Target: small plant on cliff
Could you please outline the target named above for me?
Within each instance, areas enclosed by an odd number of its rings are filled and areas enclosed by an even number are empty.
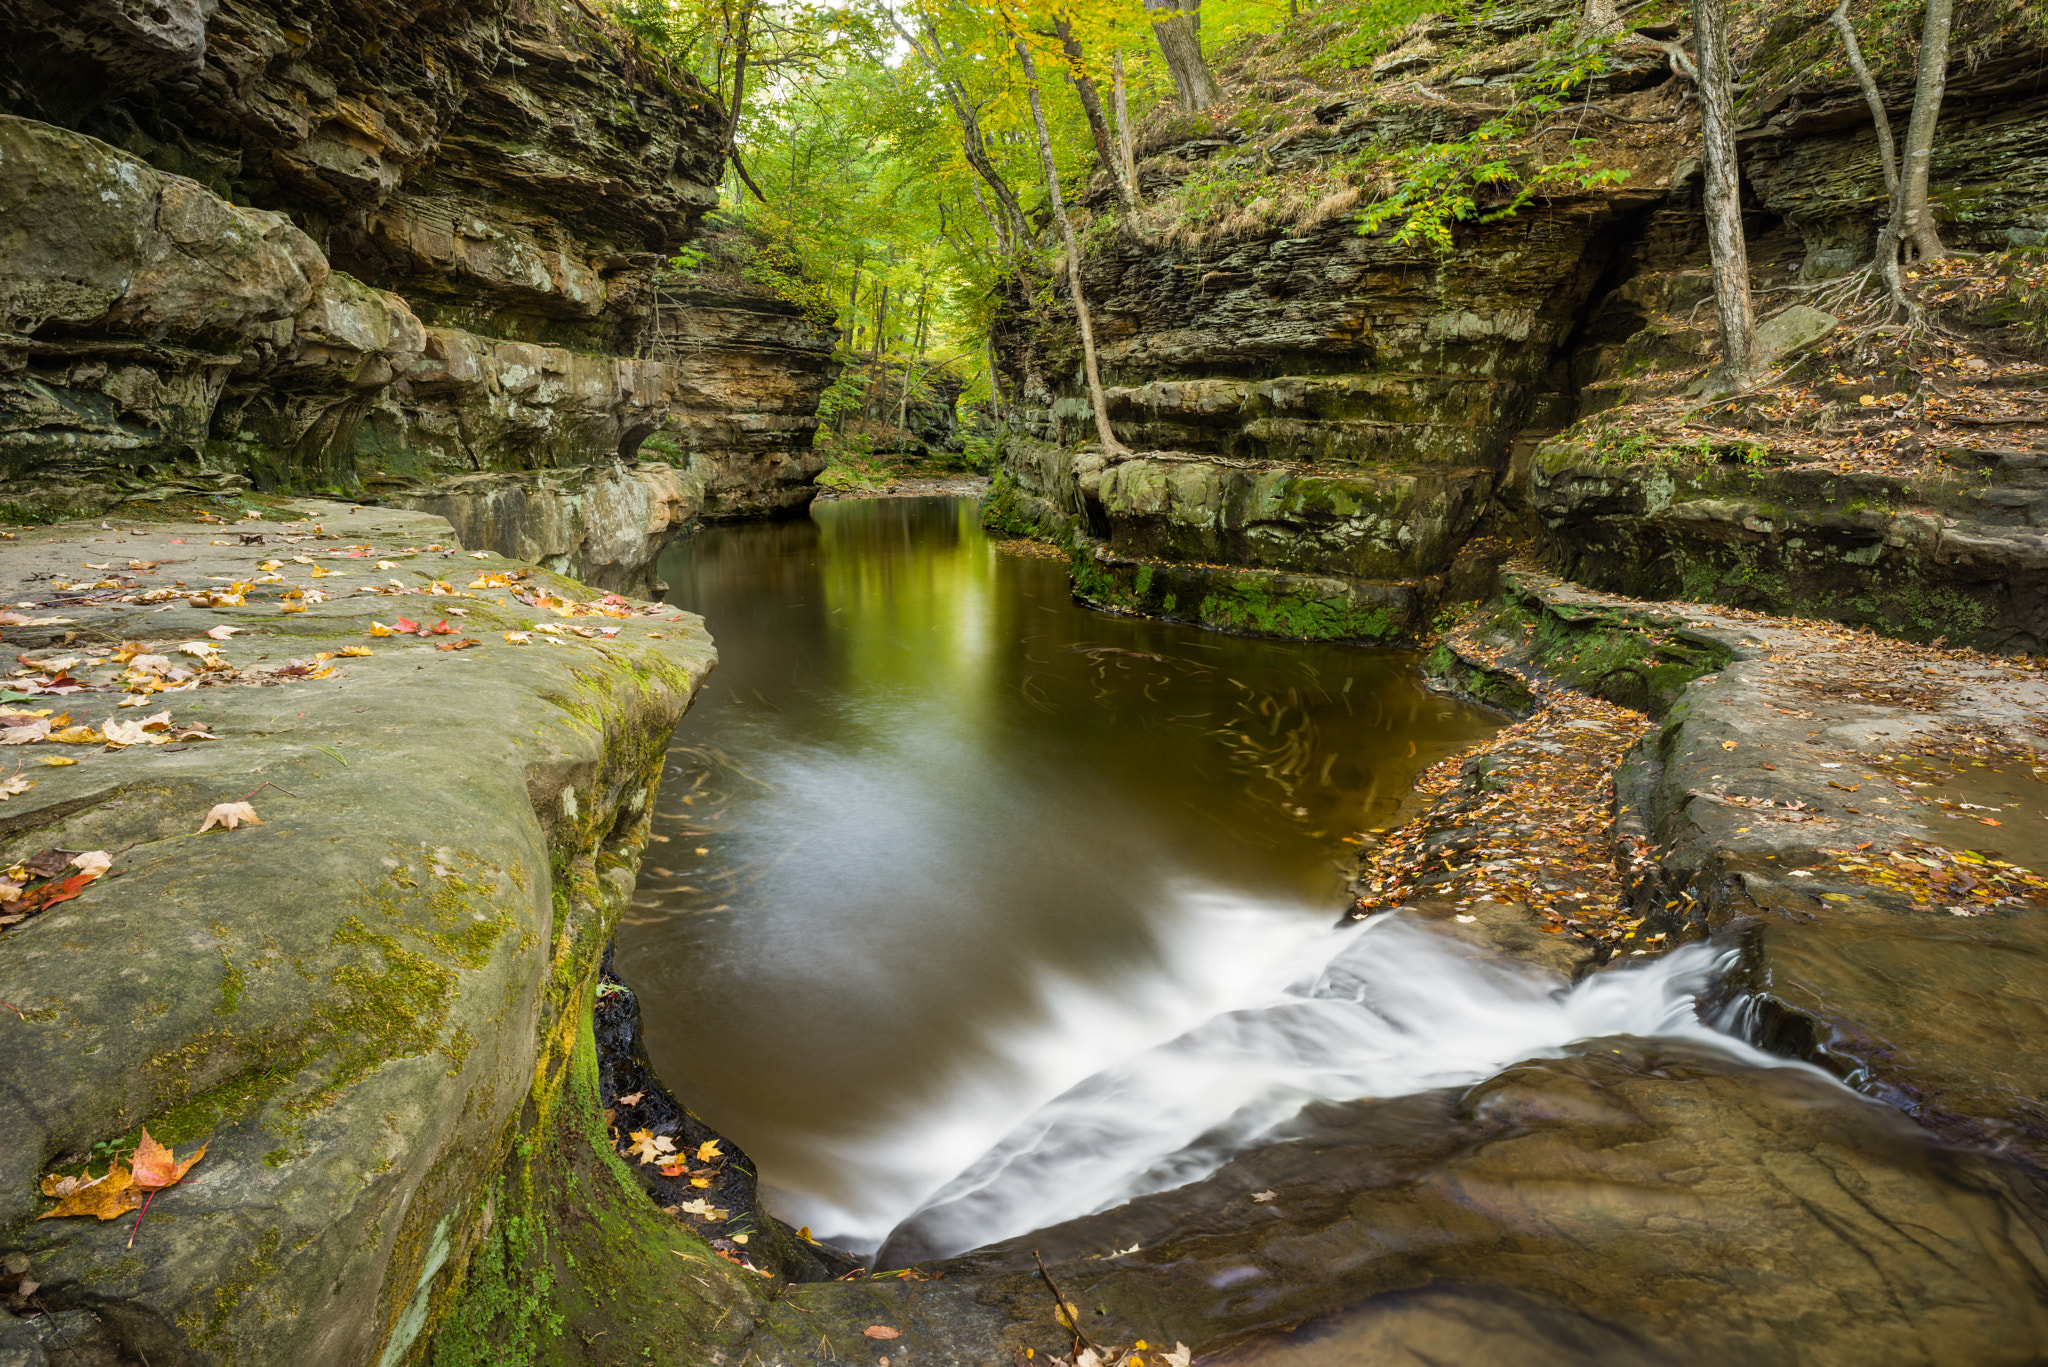
[[[1361,215],[1360,234],[1373,234],[1398,221],[1395,243],[1424,242],[1441,254],[1454,250],[1454,224],[1493,223],[1512,216],[1540,197],[1618,184],[1629,175],[1625,169],[1595,167],[1592,152],[1595,139],[1571,138],[1563,155],[1550,160],[1540,148],[1547,134],[1564,130],[1534,126],[1561,110],[1565,94],[1580,87],[1606,67],[1604,51],[1594,48],[1559,68],[1546,69],[1512,108],[1479,124],[1461,140],[1415,144],[1381,142],[1366,154],[1367,165],[1378,175],[1382,195]]]

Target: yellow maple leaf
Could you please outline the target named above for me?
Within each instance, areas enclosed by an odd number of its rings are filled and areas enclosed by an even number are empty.
[[[701,1143],[696,1152],[697,1162],[710,1162],[724,1156],[716,1139]]]
[[[132,1209],[139,1208],[148,1193],[134,1187],[132,1173],[117,1161],[112,1164],[108,1173],[93,1179],[88,1170],[79,1177],[61,1178],[46,1175],[41,1184],[42,1194],[59,1199],[59,1205],[37,1218],[57,1218],[92,1215],[103,1221],[114,1219]]]
[[[643,1164],[665,1163],[669,1161],[668,1155],[675,1153],[676,1145],[671,1137],[654,1135],[650,1130],[643,1129],[631,1132],[630,1155]]]

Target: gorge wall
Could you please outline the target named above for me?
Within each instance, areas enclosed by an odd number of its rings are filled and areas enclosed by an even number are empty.
[[[139,16],[117,0],[65,7],[10,0],[0,11],[11,38],[0,75],[0,326],[0,506],[26,517],[101,511],[165,482],[396,495],[452,476],[667,459],[642,501],[686,516],[743,514],[800,506],[808,499],[810,408],[831,377],[828,330],[768,288],[685,290],[679,302],[657,298],[656,279],[717,202],[719,105],[689,74],[670,70],[584,7],[544,0],[463,0],[417,10],[346,0],[285,12],[239,0],[175,0]],[[563,543],[545,554],[574,569],[589,548]],[[548,489],[535,485],[524,500],[561,511]]]
[[[1070,306],[1014,300],[996,336],[1013,421],[990,523],[1068,541],[1080,593],[1108,606],[1295,636],[1394,639],[1423,630],[1440,604],[1484,597],[1511,542],[1605,588],[1819,612],[1906,633],[2022,650],[2047,642],[2038,470],[2048,439],[2041,365],[1991,366],[1970,414],[1943,419],[1901,376],[1843,373],[1840,359],[1806,361],[1785,383],[1810,387],[1792,417],[1769,396],[1739,403],[1702,442],[1669,414],[1718,354],[1702,215],[1696,107],[1657,49],[1620,44],[1556,135],[1598,129],[1595,165],[1627,173],[1617,183],[1563,187],[1501,219],[1458,223],[1446,250],[1358,228],[1362,208],[1394,187],[1381,174],[1399,148],[1463,138],[1501,109],[1500,88],[1535,73],[1576,8],[1556,2],[1417,24],[1359,86],[1330,91],[1299,75],[1308,53],[1240,50],[1228,71],[1230,105],[1149,126],[1138,177],[1150,203],[1144,233],[1097,232],[1083,262],[1113,428],[1130,453],[1105,453],[1094,441]],[[1767,354],[1789,363],[1837,327],[1836,316],[1802,304],[1867,257],[1885,196],[1869,115],[1853,84],[1829,84],[1788,35],[1826,25],[1788,12],[1743,38],[1745,223]],[[2048,46],[2024,27],[1957,46],[1933,164],[1946,242],[1973,254],[2037,248],[2048,232]],[[1965,321],[1994,358],[2037,354],[2025,309],[1986,304]],[[1833,469],[1854,438],[1884,426],[1885,460]],[[1886,92],[1901,129],[1912,91],[1902,84]],[[1115,203],[1099,175],[1089,202],[1102,215]]]

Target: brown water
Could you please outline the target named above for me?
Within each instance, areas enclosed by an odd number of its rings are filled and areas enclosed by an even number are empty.
[[[1051,1099],[1222,1015],[1262,1002],[1328,957],[1357,831],[1382,824],[1422,767],[1489,734],[1493,719],[1422,689],[1409,653],[1248,639],[1087,611],[1070,598],[1063,562],[1004,553],[981,532],[968,499],[835,502],[802,521],[714,528],[673,549],[660,566],[673,603],[705,615],[722,661],[674,741],[648,861],[619,942],[617,966],[641,997],[653,1063],[678,1095],[752,1154],[780,1214],[868,1248]],[[1198,1115],[1154,1144],[1154,1158],[1214,1126]]]

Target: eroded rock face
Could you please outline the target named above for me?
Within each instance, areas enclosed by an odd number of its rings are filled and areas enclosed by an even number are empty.
[[[1082,263],[1114,429],[1136,456],[1109,460],[1124,471],[1082,490],[1078,462],[1098,459],[1071,311],[1064,301],[1013,310],[995,334],[1012,426],[990,524],[1075,542],[1089,559],[1328,575],[1405,589],[1427,619],[1462,546],[1477,533],[1537,536],[1554,567],[1617,592],[1705,597],[1768,610],[1816,611],[1897,632],[2012,651],[2038,649],[2043,488],[2034,468],[2047,445],[2036,372],[1998,379],[1985,440],[1958,427],[1958,449],[1923,452],[1924,474],[1876,491],[1812,468],[1777,478],[1724,450],[1726,469],[1689,475],[1635,459],[1613,453],[1636,435],[1620,423],[1591,451],[1587,431],[1605,411],[1688,382],[1717,359],[1695,133],[1680,115],[1680,137],[1614,136],[1622,183],[1560,196],[1496,222],[1463,224],[1443,254],[1358,234],[1357,209],[1312,207],[1293,223],[1261,224],[1253,206],[1190,242],[1177,205],[1155,211],[1151,238],[1105,233]],[[1784,70],[1749,95],[1739,151],[1758,209],[1746,219],[1749,259],[1766,313],[1867,262],[1883,177],[1859,92]],[[1434,20],[1372,68],[1380,98],[1277,111],[1265,134],[1230,127],[1147,150],[1146,190],[1221,172],[1260,204],[1286,200],[1291,172],[1369,154],[1374,138],[1415,145],[1471,129],[1474,107],[1411,97],[1429,71],[1567,17],[1570,7],[1540,3],[1468,20]],[[2040,244],[2048,163],[2037,41],[2016,31],[1953,62],[1934,176],[1959,208],[1941,229],[1952,246],[1981,251]],[[1673,121],[1655,58],[1622,61],[1601,84],[1617,130]],[[1802,303],[1765,322],[1759,341],[1775,360],[1834,332],[1834,317]],[[1310,504],[1367,506],[1371,517],[1267,517],[1256,501],[1232,492],[1286,480]],[[2031,349],[2012,306],[1978,308],[1969,326],[2014,350]],[[1522,54],[1503,48],[1498,66],[1462,69],[1449,89],[1510,84]],[[1079,576],[1090,599],[1137,611],[1177,613],[1128,583],[1109,597]],[[1152,466],[1186,456],[1240,472],[1167,476]],[[1796,24],[1743,38],[1766,57]],[[1237,123],[1255,127],[1262,95],[1255,86]],[[1769,414],[1731,420],[1767,432]],[[1539,446],[1577,422],[1572,441]],[[1808,460],[1790,442],[1783,463]],[[1111,212],[1106,185],[1091,203]]]
[[[1628,194],[1591,198],[1568,215],[1488,227],[1470,249],[1445,258],[1362,235],[1343,217],[1298,234],[1268,230],[1196,251],[1118,243],[1086,263],[1113,428],[1136,454],[1117,457],[1077,445],[1093,434],[1085,393],[1062,377],[1079,373],[1078,342],[1069,328],[1008,323],[997,334],[1023,431],[1004,447],[1007,481],[1027,503],[1006,513],[1045,534],[1088,537],[1110,555],[1165,567],[1206,564],[1345,579],[1348,596],[1412,603],[1384,634],[1403,634],[1421,625],[1460,546],[1475,532],[1505,468],[1509,439],[1541,412],[1551,355],[1565,342],[1617,240],[1617,225],[1658,194],[1655,169]],[[1126,593],[1120,605],[1158,610],[1160,603]]]
[[[642,438],[647,454],[686,464],[705,490],[704,516],[714,519],[800,513],[816,494],[812,482],[826,462],[813,448],[819,400],[841,370],[832,353],[832,324],[767,288],[729,278],[699,279],[678,290],[665,290],[659,329],[662,354],[676,387],[659,429]]]
[[[662,454],[694,468],[713,515],[751,515],[803,507],[820,462],[809,452],[817,396],[832,377],[829,327],[763,289],[656,302],[653,278],[716,200],[716,102],[689,77],[645,67],[592,14],[543,3],[459,0],[415,13],[374,0],[333,0],[292,16],[232,0],[164,11],[205,38],[174,68],[137,66],[89,113],[43,100],[32,70],[0,92],[0,106],[78,127],[0,114],[0,153],[8,170],[0,279],[0,497],[26,513],[97,512],[169,474],[237,473],[267,487],[389,490],[471,472],[581,466],[634,457],[644,439],[669,431]],[[77,37],[59,16],[40,12],[24,31]],[[78,22],[123,8],[104,0]]]
[[[1817,469],[1773,470],[1712,463],[1602,460],[1582,444],[1559,439],[1541,446],[1529,467],[1525,505],[1540,522],[1558,568],[1590,586],[1648,596],[1680,596],[1846,621],[1917,639],[1934,639],[2012,654],[2038,651],[2048,639],[2048,453],[2027,448],[1958,448],[1938,454],[1922,472],[1881,475]]]
[[[393,502],[447,519],[464,546],[483,547],[610,590],[644,596],[666,588],[653,579],[653,568],[663,549],[701,513],[703,490],[696,477],[663,464],[463,475],[418,492],[394,494]]]

